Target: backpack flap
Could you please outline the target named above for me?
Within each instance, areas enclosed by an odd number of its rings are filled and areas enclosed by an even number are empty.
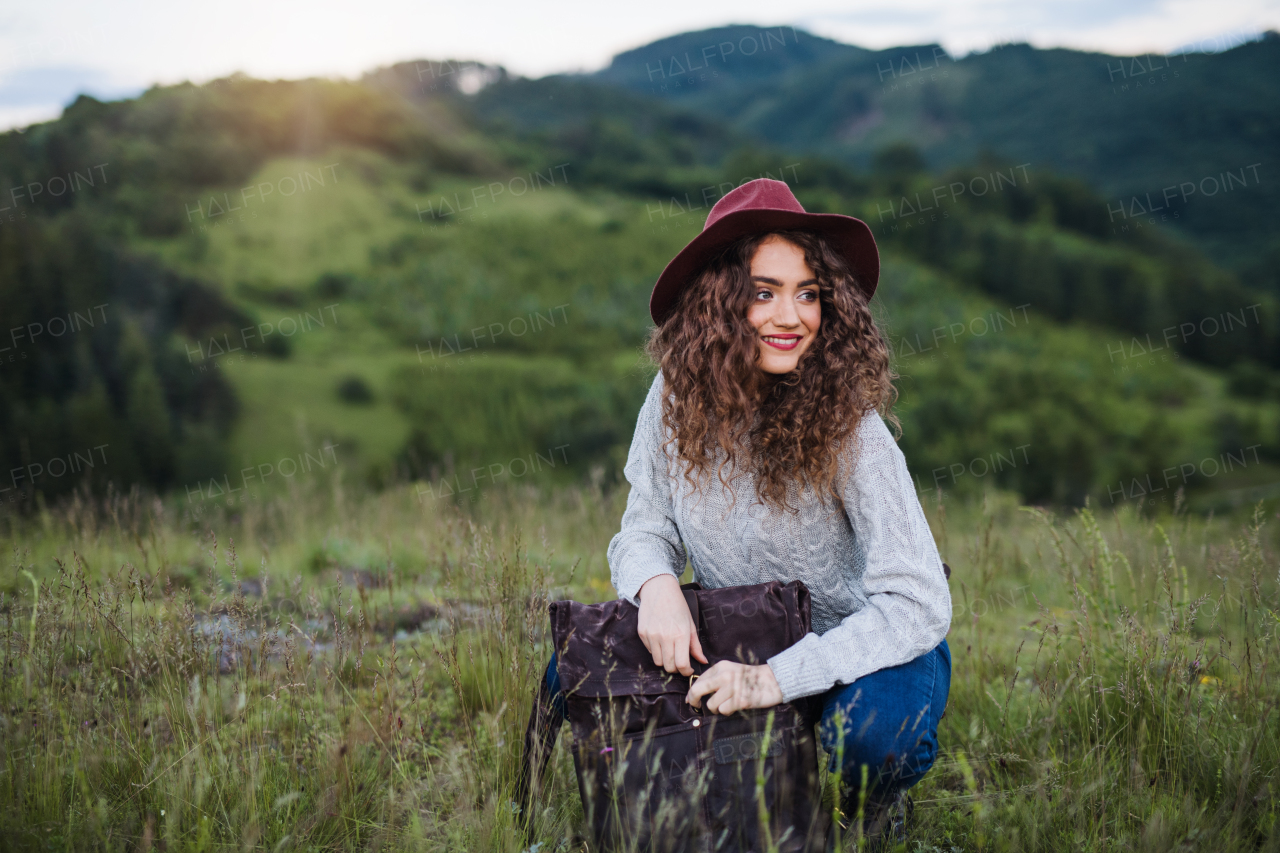
[[[798,642],[808,632],[810,624],[810,593],[801,581],[793,581],[785,585],[774,581],[757,585],[719,588],[698,593],[700,608],[697,617],[704,653],[712,664],[725,659],[758,666]]]

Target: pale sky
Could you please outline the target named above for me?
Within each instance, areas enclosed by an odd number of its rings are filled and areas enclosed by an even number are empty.
[[[315,0],[222,0],[202,4],[149,0],[45,0],[11,3],[0,6],[0,130],[52,118],[82,90],[103,98],[130,96],[154,83],[203,82],[238,71],[257,77],[356,76],[377,66],[405,60],[453,58],[505,65],[511,72],[536,77],[555,72],[599,69],[616,53],[672,34],[733,23],[794,27],[870,49],[938,42],[955,57],[1007,41],[1025,41],[1040,47],[1063,46],[1126,55],[1190,49],[1216,53],[1280,25],[1280,0],[950,0],[793,0],[787,5],[759,0],[654,0],[628,4],[575,0],[536,5],[524,0],[368,0],[342,4]]]

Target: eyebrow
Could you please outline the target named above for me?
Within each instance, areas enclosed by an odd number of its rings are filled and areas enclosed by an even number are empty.
[[[752,276],[751,281],[757,281],[780,287],[784,285],[777,280],[769,277],[759,276]],[[813,278],[800,282],[797,287],[814,286],[820,286],[818,279]]]

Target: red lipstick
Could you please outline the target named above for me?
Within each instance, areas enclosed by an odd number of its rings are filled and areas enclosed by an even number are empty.
[[[802,336],[795,334],[778,334],[776,335],[766,335],[762,336],[762,340],[768,345],[776,349],[785,351],[795,349],[801,340]]]

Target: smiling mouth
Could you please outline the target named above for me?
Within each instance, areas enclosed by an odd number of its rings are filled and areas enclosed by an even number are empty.
[[[797,335],[776,335],[772,336],[762,336],[763,341],[776,349],[785,350],[792,350],[796,348],[801,340],[801,336]]]

